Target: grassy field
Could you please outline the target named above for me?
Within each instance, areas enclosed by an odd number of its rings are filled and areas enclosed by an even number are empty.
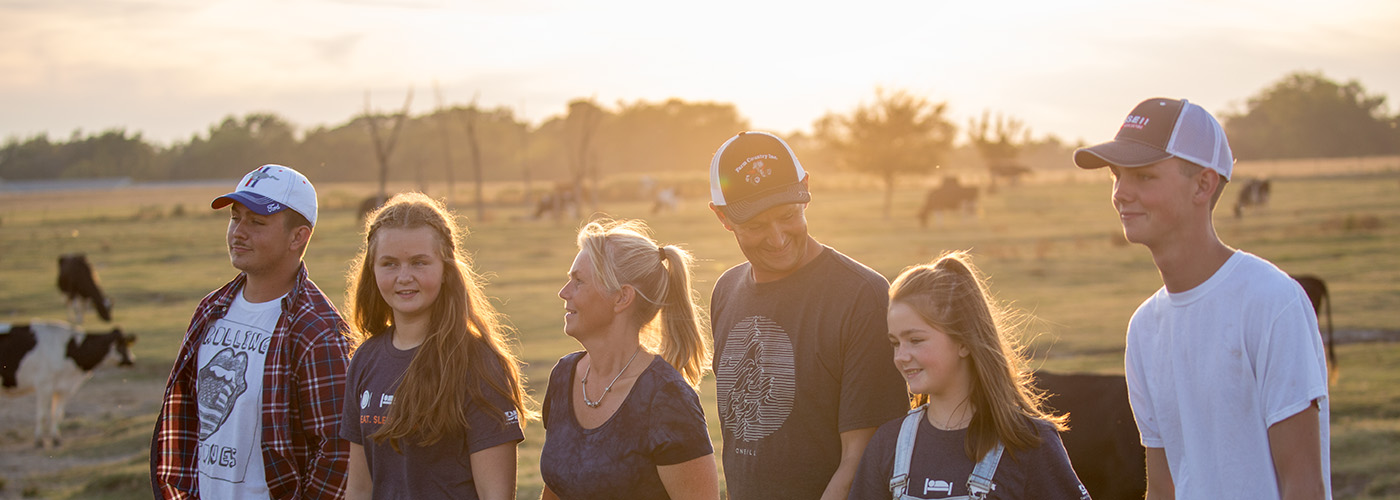
[[[229,186],[133,187],[115,191],[0,193],[0,323],[65,317],[61,297],[54,286],[58,253],[86,251],[115,302],[116,323],[138,336],[136,369],[104,368],[80,393],[63,428],[66,446],[56,451],[32,451],[32,397],[5,400],[0,420],[0,490],[0,497],[89,498],[148,498],[147,447],[165,378],[192,310],[201,297],[234,276],[222,243],[227,213],[208,210],[207,202]],[[865,179],[814,176],[814,200],[808,212],[812,235],[892,278],[905,266],[930,260],[946,249],[971,249],[1001,299],[1037,318],[1023,337],[1038,368],[1122,373],[1123,330],[1134,308],[1161,284],[1145,248],[1124,244],[1110,203],[1107,177],[1068,174],[986,193],[977,219],[948,218],[925,230],[911,217],[923,197],[921,183],[909,183],[895,193],[893,218],[882,217],[880,191]],[[1288,272],[1317,274],[1329,281],[1339,330],[1398,330],[1400,319],[1400,162],[1362,169],[1319,166],[1274,178],[1272,205],[1235,219],[1230,214],[1231,191],[1218,212],[1217,229],[1226,243],[1270,259]],[[467,241],[479,269],[492,276],[487,290],[518,331],[532,392],[539,394],[555,359],[580,347],[562,333],[562,302],[556,295],[575,252],[572,235],[578,223],[524,220],[523,206],[496,204],[481,221],[468,206],[458,207],[472,229]],[[1400,342],[1339,345],[1341,380],[1332,389],[1332,482],[1337,498],[1400,498],[1400,371]],[[649,203],[620,201],[604,204],[609,216],[647,218],[662,242],[684,245],[699,257],[697,288],[706,302],[716,276],[743,259],[733,241],[704,206],[704,193],[691,189],[679,212],[649,215]],[[344,299],[346,264],[358,251],[361,239],[351,206],[367,186],[323,184],[321,221],[306,259],[313,278],[338,303]],[[520,452],[520,498],[537,498],[540,485],[537,464],[544,429],[530,425]],[[708,416],[715,414],[712,376],[702,390]],[[718,439],[717,421],[711,420],[711,434]]]

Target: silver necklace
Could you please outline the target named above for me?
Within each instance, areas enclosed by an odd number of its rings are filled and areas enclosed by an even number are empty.
[[[589,375],[591,372],[591,363],[586,369],[585,374],[582,380],[583,396],[583,400],[586,405],[591,408],[598,408],[602,401],[610,391],[614,384],[619,380],[621,376],[627,369],[640,351],[640,345],[639,345],[622,369],[606,387],[597,401],[590,401],[587,395],[587,383]]]

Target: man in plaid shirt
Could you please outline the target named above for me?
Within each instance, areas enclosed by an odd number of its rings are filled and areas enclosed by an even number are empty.
[[[233,192],[215,199],[211,208],[230,206],[227,242],[231,263],[242,272],[234,280],[208,295],[196,309],[171,373],[151,444],[151,482],[156,498],[337,498],[343,496],[348,460],[348,443],[338,436],[349,347],[345,334],[349,329],[335,308],[309,278],[302,257],[316,222],[317,204],[314,188],[302,174],[281,165],[264,165],[245,176]]]

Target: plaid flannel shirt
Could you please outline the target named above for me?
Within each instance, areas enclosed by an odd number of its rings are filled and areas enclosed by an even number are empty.
[[[341,438],[339,429],[349,350],[347,338],[348,327],[332,304],[309,278],[304,265],[300,267],[294,288],[282,299],[283,314],[277,322],[266,359],[262,395],[262,452],[270,498],[342,498],[348,467],[349,444]],[[152,440],[151,455],[152,486],[157,499],[198,499],[197,453],[199,420],[195,390],[199,346],[211,324],[224,316],[247,277],[243,274],[207,296],[196,309],[171,372]]]

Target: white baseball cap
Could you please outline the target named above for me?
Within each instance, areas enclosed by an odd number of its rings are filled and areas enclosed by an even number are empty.
[[[233,192],[221,196],[211,201],[211,209],[221,209],[236,201],[259,215],[270,215],[289,208],[303,216],[314,227],[317,220],[318,207],[316,193],[314,187],[306,177],[295,170],[285,166],[273,164],[267,164],[252,171],[243,177]]]
[[[1234,159],[1223,129],[1213,116],[1200,106],[1183,99],[1154,98],[1141,102],[1127,115],[1114,141],[1075,150],[1074,161],[1080,168],[1095,169],[1110,165],[1129,168],[1146,166],[1174,156],[1215,171],[1227,180],[1231,177]]]

